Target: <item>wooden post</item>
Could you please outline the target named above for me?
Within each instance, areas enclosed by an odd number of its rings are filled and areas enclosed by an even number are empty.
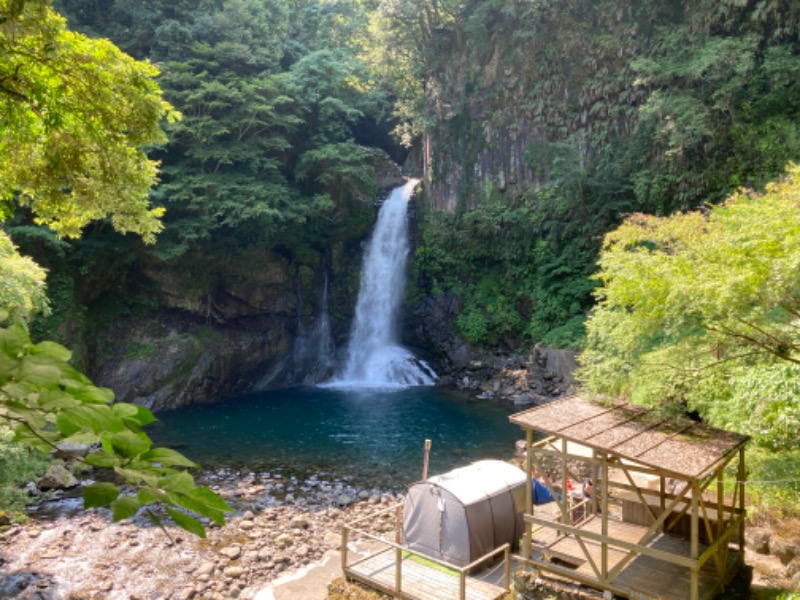
[[[726,517],[724,507],[724,466],[720,466],[717,471],[717,526],[714,540],[709,540],[709,545],[721,537],[726,528],[725,521]],[[716,552],[715,560],[720,580],[721,591],[725,589],[725,573],[727,569],[727,543],[723,546],[720,546]]]
[[[601,466],[602,470],[601,502],[602,506],[601,530],[603,538],[601,546],[601,571],[603,582],[606,585],[608,577],[608,518],[609,514],[608,505],[609,482],[608,457],[607,453],[603,453]],[[596,485],[594,490],[598,489]]]
[[[697,560],[699,556],[699,499],[700,491],[697,480],[692,480],[691,516],[690,539],[690,559]],[[690,569],[690,600],[699,600],[699,568],[695,566]]]
[[[466,572],[462,570],[460,573],[459,596],[459,600],[466,600]]]
[[[570,504],[571,500],[571,492],[568,488],[568,465],[567,463],[568,447],[566,438],[562,438],[562,453],[563,457],[562,462],[562,505],[567,517],[566,523],[572,526],[573,522]]]
[[[745,450],[744,445],[741,445],[739,453],[739,461],[737,478],[739,482],[739,507],[744,518],[745,509],[745,482],[746,478],[745,463]],[[743,517],[740,522],[739,531],[739,551],[744,553],[745,547],[745,530],[744,519]],[[734,500],[734,506],[736,503]]]
[[[591,514],[596,515],[601,502],[598,498],[597,490],[602,486],[605,487],[606,483],[600,476],[600,473],[598,467],[598,453],[596,449],[593,449],[592,459],[593,458],[590,469],[593,486],[591,497]]]
[[[400,598],[402,590],[402,540],[401,517],[401,507],[398,505],[395,511],[396,528],[395,541],[397,545],[396,552],[395,589],[396,598]]]
[[[510,545],[507,545],[504,552],[505,568],[504,576],[505,584],[505,590],[508,591],[510,590],[510,572],[511,568],[510,551]]]
[[[431,443],[432,443],[430,439],[426,439],[424,443],[424,455],[422,477],[423,481],[427,479],[428,468],[429,462],[429,455],[431,447]]]
[[[716,534],[718,538],[725,529],[724,490],[724,467],[720,466],[717,472],[717,530]]]
[[[401,598],[402,586],[402,550],[399,546],[396,550],[396,558],[395,581],[395,598]]]
[[[533,502],[532,459],[533,431],[530,429],[526,429],[526,476],[527,484],[525,496],[525,514],[533,514]],[[530,559],[532,552],[532,524],[525,519],[525,528],[523,544],[523,554],[525,559]]]
[[[348,535],[349,531],[347,525],[344,525],[342,531],[341,556],[341,565],[343,572],[346,572],[347,567]]]
[[[666,496],[665,498],[666,491],[666,479],[663,473],[660,477],[660,509],[662,514],[666,508]],[[666,520],[664,520],[660,528],[661,532],[665,531]]]

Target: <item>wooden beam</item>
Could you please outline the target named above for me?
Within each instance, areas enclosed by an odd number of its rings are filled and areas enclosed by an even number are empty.
[[[644,544],[655,534],[657,529],[660,529],[662,525],[671,511],[673,506],[679,502],[682,496],[688,491],[688,487],[683,490],[682,494],[675,498],[662,514],[658,516],[641,537],[638,543],[639,547]],[[635,551],[630,551],[612,570],[608,576],[610,580],[616,577],[621,571],[636,555]]]
[[[692,488],[691,516],[690,543],[690,557],[696,560],[699,556],[699,537],[698,506],[700,493],[700,487],[697,481],[692,481]],[[699,568],[695,566],[690,569],[690,600],[699,600]]]
[[[648,503],[643,496],[640,488],[634,481],[627,469],[623,466],[621,469],[623,472],[639,498],[640,501],[644,506],[650,514],[654,521],[657,517]]]
[[[541,455],[548,456],[560,459],[565,456],[570,460],[574,460],[586,462],[591,464],[593,461],[593,457],[578,454],[574,454],[567,452],[566,455],[563,451],[556,449],[549,449],[536,447],[536,452]]]
[[[607,584],[601,581],[595,580],[573,569],[559,566],[549,562],[529,559],[528,560],[520,561],[529,564],[542,571],[554,573],[568,580],[577,581],[590,587],[597,587],[608,590],[617,595],[626,596],[630,595],[631,589],[611,584]]]
[[[745,518],[744,515],[739,515],[725,530],[721,535],[717,537],[713,543],[708,547],[698,559],[698,565],[701,567],[709,560],[715,551],[721,546],[736,532],[738,532],[740,522],[744,522]]]
[[[341,544],[341,566],[343,571],[346,571],[348,566],[347,564],[348,540],[348,536],[349,528],[347,524],[345,524],[342,529]]]
[[[607,484],[608,478],[608,453],[603,453],[601,459],[602,476],[603,484],[601,490],[601,503],[602,507],[601,524],[601,530],[604,540],[601,544],[601,559],[602,581],[607,584],[609,580],[608,571],[608,542],[606,541],[608,536],[608,519],[609,515],[608,502],[608,496],[609,492]]]
[[[395,514],[396,516],[396,521],[395,542],[397,545],[396,552],[395,591],[398,598],[401,598],[402,590],[402,529],[400,525],[401,521],[401,508],[399,505]]]
[[[634,551],[634,552],[685,567],[690,568],[697,565],[697,561],[683,556],[617,539],[609,536],[605,536],[551,520],[540,519],[531,515],[525,515],[524,518],[534,524],[551,528],[561,532],[575,536],[580,535],[585,538],[602,543],[604,539],[612,546]]]
[[[745,447],[741,445],[739,455],[739,461],[737,479],[740,485],[739,494],[739,506],[743,516],[746,513],[745,504],[745,483],[746,479],[745,462]],[[744,553],[745,547],[745,530],[744,519],[742,519],[740,524],[739,539],[739,548],[740,552]]]
[[[525,493],[525,513],[532,514],[533,510],[532,476],[533,434],[532,430],[526,429],[526,477],[527,485]],[[523,543],[523,552],[526,557],[530,559],[532,550],[531,543],[532,531],[530,523],[525,522],[525,529]]]

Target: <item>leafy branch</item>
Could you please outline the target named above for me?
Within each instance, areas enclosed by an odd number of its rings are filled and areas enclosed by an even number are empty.
[[[131,517],[143,508],[159,527],[163,527],[150,505],[161,504],[179,527],[205,538],[205,529],[197,516],[207,517],[219,525],[224,524],[224,513],[231,510],[227,503],[210,489],[196,485],[192,476],[186,469],[198,466],[181,454],[169,448],[154,448],[143,427],[156,419],[146,407],[123,403],[113,403],[113,391],[96,387],[87,378],[68,364],[70,353],[66,348],[52,342],[32,343],[23,326],[15,324],[0,329],[0,419],[12,424],[16,442],[46,450],[56,448],[63,443],[81,444],[93,448],[81,461],[91,466],[112,470],[122,483],[101,482],[88,485],[83,492],[85,508],[110,506],[114,522]],[[135,495],[122,494],[122,484],[134,487]]]

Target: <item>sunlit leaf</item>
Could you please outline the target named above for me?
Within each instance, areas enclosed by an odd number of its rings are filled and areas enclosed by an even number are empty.
[[[83,489],[84,508],[88,508],[106,506],[119,497],[120,492],[117,486],[111,483],[103,482],[90,484]]]
[[[199,521],[177,510],[166,507],[166,511],[178,526],[187,531],[196,535],[201,538],[205,538],[205,528]]]
[[[123,496],[111,502],[111,506],[113,521],[116,522],[133,516],[137,513],[141,506],[137,499],[130,496]]]

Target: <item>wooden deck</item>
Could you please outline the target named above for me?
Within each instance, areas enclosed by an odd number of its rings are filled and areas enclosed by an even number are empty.
[[[630,596],[668,600],[684,600],[690,596],[690,569],[640,554],[631,560],[613,580],[614,588],[630,590]],[[538,551],[566,565],[585,578],[596,579],[596,574],[575,536],[566,536],[544,546],[533,547]],[[645,547],[690,558],[690,542],[672,535],[656,534]],[[634,544],[638,543],[646,531],[646,527],[625,522],[608,519],[608,537]],[[714,560],[708,560],[699,571],[699,598],[710,597],[719,586],[721,578],[716,569]],[[583,537],[583,542],[591,558],[599,570],[601,564],[602,544],[598,541]],[[607,548],[608,556],[608,568],[610,572],[628,555],[628,551],[609,544]],[[595,516],[580,525],[579,530],[601,534],[601,520]],[[726,573],[732,573],[742,557],[740,552],[727,552]],[[698,551],[702,554],[708,548],[701,544]]]
[[[458,600],[460,596],[460,577],[436,569],[407,557],[402,559],[401,567],[402,579],[400,597],[412,600]],[[359,580],[371,586],[390,594],[395,595],[396,552],[390,548],[344,569],[347,577]],[[501,598],[507,593],[504,588],[466,575],[465,600],[495,600]]]

